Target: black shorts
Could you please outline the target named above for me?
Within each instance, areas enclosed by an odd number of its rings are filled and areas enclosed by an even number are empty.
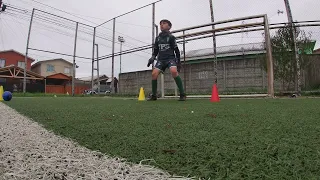
[[[177,67],[177,63],[176,63],[175,59],[171,59],[173,60],[165,61],[157,61],[156,66],[155,64],[155,68],[161,70],[159,71],[166,72],[164,71],[168,68],[174,67]]]

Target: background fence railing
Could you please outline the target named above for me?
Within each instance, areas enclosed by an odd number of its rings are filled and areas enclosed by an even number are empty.
[[[151,69],[145,66],[152,53],[152,44],[159,30],[158,24],[161,19],[168,18],[174,23],[172,31],[177,38],[182,57],[186,56],[181,74],[188,94],[209,94],[213,83],[217,80],[220,93],[262,93],[272,94],[271,89],[284,91],[295,90],[296,77],[292,74],[296,74],[293,68],[287,85],[280,76],[279,63],[274,52],[276,48],[272,48],[274,71],[274,88],[270,87],[270,72],[266,71],[266,57],[267,53],[266,38],[266,32],[271,34],[271,39],[277,35],[279,29],[283,28],[287,23],[274,23],[274,16],[284,14],[279,10],[273,14],[269,12],[267,19],[251,18],[233,18],[249,15],[245,13],[237,13],[232,11],[233,7],[228,6],[231,13],[216,18],[215,31],[212,31],[212,14],[210,10],[210,0],[199,0],[196,5],[190,0],[178,0],[174,1],[157,1],[115,17],[101,24],[85,22],[80,20],[44,11],[40,8],[34,9],[28,50],[28,55],[35,56],[40,59],[64,58],[75,64],[77,76],[84,72],[93,76],[107,74],[110,78],[119,77],[119,93],[126,93],[136,94],[140,87],[144,87],[147,92],[151,92]],[[316,70],[318,56],[313,53],[305,54],[301,53],[300,60],[307,63],[302,67],[301,82],[303,89],[307,90],[317,87],[318,80]],[[5,12],[1,14],[18,22],[25,21],[18,24],[23,28],[29,27],[32,10],[19,7],[10,4]],[[306,32],[310,41],[316,42],[312,50],[319,48],[319,21],[304,21],[298,18],[299,22],[295,22],[295,26]],[[159,93],[166,95],[176,94],[176,87],[170,75],[167,71],[159,81]],[[252,1],[252,6],[258,6],[250,11],[243,11],[252,14],[259,14],[265,7],[260,7]],[[218,15],[223,8],[213,8]],[[216,55],[214,51],[213,35],[215,35]],[[221,19],[236,19],[236,21],[221,21]],[[96,87],[95,81],[91,81],[91,87]],[[266,31],[265,21],[271,29]],[[185,30],[180,30],[187,27],[198,27]],[[286,22],[286,18],[282,18],[282,22]],[[262,6],[271,6],[271,4],[265,4]],[[187,8],[192,4],[192,8]]]

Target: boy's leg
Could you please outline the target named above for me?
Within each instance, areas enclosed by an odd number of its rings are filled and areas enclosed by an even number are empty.
[[[184,89],[181,77],[180,77],[178,72],[177,69],[177,67],[173,64],[175,63],[171,63],[170,70],[171,74],[175,81],[178,87],[180,94],[180,99],[178,100],[183,101],[185,101],[186,97],[184,90]]]
[[[153,68],[152,75],[152,95],[157,96],[157,79],[161,71],[159,70],[161,69],[156,68],[154,70]]]

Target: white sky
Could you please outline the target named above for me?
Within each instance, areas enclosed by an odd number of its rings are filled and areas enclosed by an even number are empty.
[[[72,16],[42,5],[31,0],[4,0],[4,2],[12,6],[30,10],[24,14],[24,12],[16,9],[8,8],[5,13],[0,13],[0,50],[14,49],[23,53],[25,52],[30,14],[32,7],[78,21],[94,25],[126,12],[153,2],[152,0],[119,0],[115,1],[95,0],[86,1],[80,0],[37,0],[37,1],[71,13],[76,15],[82,19]],[[39,18],[34,21],[34,24],[31,35],[30,47],[37,49],[49,50],[73,55],[75,23],[66,21],[38,12],[34,15]],[[287,22],[287,17],[283,0],[213,0],[216,21],[224,20],[232,18],[262,14],[268,14],[270,23]],[[209,0],[164,0],[156,5],[156,23],[165,18],[170,19],[173,24],[173,29],[179,29],[211,22],[210,15]],[[123,48],[124,50],[140,46],[151,44],[151,24],[152,26],[151,6],[117,19],[116,24],[116,41],[118,36],[123,36],[126,41]],[[320,6],[320,0],[290,0],[294,20],[300,21],[313,20],[320,20],[320,14],[318,10]],[[152,50],[146,50],[146,51],[122,56],[122,72],[126,72],[147,69],[146,64]],[[251,32],[231,35],[217,38],[217,46],[234,45],[244,43],[262,42],[262,32]],[[93,29],[88,28],[80,25],[78,34],[77,53],[78,56],[92,57],[92,37]],[[97,37],[96,42],[100,45],[99,52],[99,56],[111,54],[112,22],[110,22],[101,27],[97,28],[97,36],[104,38],[102,39]],[[76,61],[80,67],[77,71],[77,77],[91,76],[91,60],[77,58]],[[29,50],[30,56],[40,61],[53,58],[61,57],[66,59],[71,62],[73,57],[63,56]],[[186,44],[186,50],[207,48],[212,46],[212,39],[206,39],[192,42]],[[107,59],[100,62],[100,74],[105,74],[111,77],[111,59]],[[320,41],[320,27],[303,28],[304,30],[313,32],[313,39]],[[115,77],[119,72],[119,57],[115,57]],[[71,29],[63,28],[53,23],[61,23]],[[120,45],[116,44],[116,52],[120,50]],[[285,12],[282,14],[277,14],[278,10]],[[84,21],[83,18],[93,22]],[[258,20],[244,22],[257,22]]]

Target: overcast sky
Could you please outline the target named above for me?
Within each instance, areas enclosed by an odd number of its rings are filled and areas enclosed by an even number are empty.
[[[94,26],[123,13],[153,2],[152,0],[119,0],[115,1],[95,0],[86,1],[80,0],[36,0],[39,2],[73,14],[73,16],[43,5],[31,0],[5,0],[3,1],[14,8],[8,8],[5,13],[0,13],[0,50],[14,49],[25,54],[26,41],[31,10],[35,8]],[[35,16],[34,24],[31,35],[30,47],[37,49],[48,50],[72,55],[74,46],[75,23],[67,21],[36,11]],[[288,21],[283,0],[214,0],[215,21],[260,14],[268,14],[270,23],[284,22]],[[210,15],[209,0],[164,0],[156,4],[156,21],[157,25],[160,19],[166,18],[171,20],[173,24],[173,29],[179,29],[211,22]],[[124,50],[140,46],[151,44],[152,10],[150,6],[120,18],[116,19],[116,41],[119,36],[124,36],[125,42],[123,48]],[[290,0],[294,20],[300,21],[313,20],[320,20],[320,14],[318,10],[320,6],[320,0]],[[126,72],[147,69],[146,65],[147,61],[151,55],[151,50],[144,51],[122,56],[122,72]],[[232,45],[260,42],[262,41],[262,32],[251,32],[218,37],[217,42],[218,47]],[[77,48],[77,55],[89,58],[92,58],[92,38],[93,28],[80,25],[79,28]],[[112,26],[112,21],[96,29],[97,33],[96,43],[99,44],[99,56],[111,54]],[[77,58],[76,61],[80,67],[77,71],[77,77],[91,76],[91,60]],[[57,55],[29,50],[30,56],[34,58],[38,61],[61,57],[72,62],[72,57]],[[189,42],[186,46],[186,50],[192,50],[212,47],[212,39],[198,40],[200,41]],[[100,74],[105,74],[111,77],[111,59],[107,59],[100,62]],[[320,41],[320,27],[304,28],[304,30],[313,32],[313,39]],[[119,57],[115,57],[115,77],[119,72]],[[258,19],[252,21],[238,22],[238,24],[252,22],[258,22]],[[120,49],[120,45],[116,44],[115,49],[117,53]],[[25,12],[15,8],[29,9]],[[277,14],[278,10],[283,11],[283,14]]]

